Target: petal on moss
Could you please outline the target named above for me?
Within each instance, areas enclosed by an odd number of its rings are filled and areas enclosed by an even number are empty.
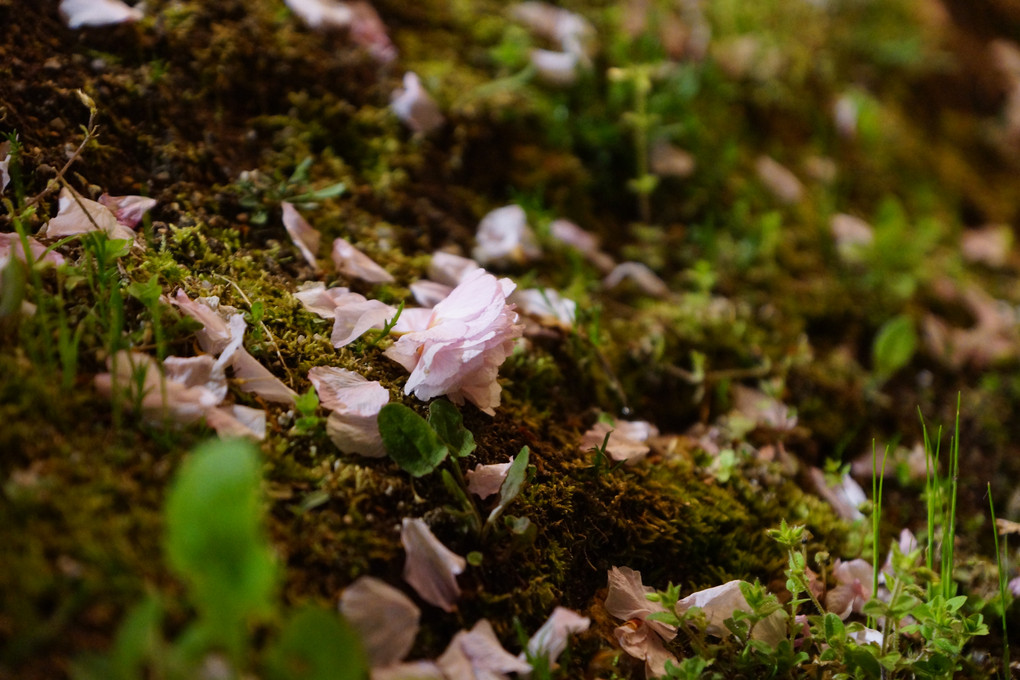
[[[292,404],[297,397],[296,393],[275,376],[241,346],[233,355],[230,361],[233,372],[233,376],[242,391],[253,393],[268,401],[286,404]]]
[[[553,611],[549,618],[531,637],[527,645],[527,653],[533,657],[545,657],[552,665],[558,658],[566,648],[570,636],[588,630],[591,620],[572,610],[558,606]]]
[[[658,635],[654,634],[648,626],[640,622],[632,620],[614,629],[614,635],[621,647],[628,655],[645,662],[645,672],[646,678],[657,678],[666,674],[666,661],[671,661],[675,664],[679,663],[676,657],[665,648],[663,641]]]
[[[13,232],[0,233],[0,258],[5,260],[13,256],[21,261],[25,261],[25,252],[19,235]],[[65,259],[62,255],[54,251],[47,252],[47,247],[32,236],[27,236],[30,254],[35,262],[44,262],[56,265],[64,264]]]
[[[76,197],[65,187],[61,192],[59,199],[58,214],[48,222],[39,233],[53,239],[95,231],[103,231],[110,239],[127,239],[136,242],[136,233],[130,228],[120,223],[114,214],[104,205],[80,196]]]
[[[391,320],[396,314],[396,310],[388,305],[377,300],[370,300],[359,294],[349,292],[337,298],[334,313],[334,325],[331,337],[333,346],[339,348],[351,343],[370,329],[382,329],[387,321]]]
[[[508,463],[484,465],[479,465],[465,474],[469,492],[473,493],[483,499],[498,493],[507,475],[514,458],[513,456]]]
[[[485,215],[479,224],[476,235],[476,246],[472,252],[474,259],[484,265],[491,263],[525,262],[538,256],[540,252],[536,244],[524,211],[520,206],[511,204],[491,211]]]
[[[335,311],[338,305],[351,291],[345,287],[327,288],[323,282],[316,282],[312,284],[304,286],[292,295],[302,303],[305,309],[326,319],[335,319]]]
[[[333,243],[332,258],[338,270],[346,276],[363,280],[370,283],[390,283],[395,280],[388,272],[363,253],[357,249],[349,242],[341,238],[336,238]]]
[[[130,6],[119,0],[61,0],[59,9],[69,28],[75,29],[85,26],[99,26],[140,20],[144,16],[141,10]]]
[[[605,602],[606,610],[614,617],[625,620],[636,620],[644,622],[663,639],[670,640],[676,635],[676,627],[660,621],[645,621],[649,614],[666,612],[665,608],[661,603],[648,600],[646,595],[653,593],[655,589],[643,585],[640,572],[626,567],[613,567],[608,574],[608,592]]]
[[[469,631],[461,631],[456,634],[445,651],[435,662],[447,678],[459,680],[494,680],[506,678],[508,673],[531,673],[532,666],[506,651],[499,642],[488,620],[482,619]]]
[[[444,118],[437,104],[429,94],[422,86],[419,77],[414,72],[407,72],[403,79],[403,87],[395,90],[391,98],[391,108],[396,116],[413,132],[427,134],[436,130],[444,124]]]
[[[618,420],[613,424],[598,422],[582,436],[580,444],[582,450],[588,450],[599,447],[606,441],[605,436],[609,434],[606,451],[611,459],[624,462],[628,465],[636,464],[648,454],[650,447],[644,442],[649,438],[659,434],[656,427],[645,421],[628,421]]]
[[[420,610],[409,598],[400,591],[381,580],[370,576],[362,576],[343,591],[339,604],[340,611],[360,635],[363,646],[372,667],[385,667],[402,661],[410,651],[419,629]]]
[[[355,372],[335,367],[314,367],[309,370],[308,377],[316,389],[321,406],[329,410],[361,415],[376,415],[389,399],[389,392],[377,381],[369,381],[363,376]]]
[[[348,3],[334,0],[284,0],[287,7],[311,28],[346,28],[352,23],[353,13]]]
[[[317,271],[320,269],[316,257],[321,241],[321,234],[305,220],[291,203],[284,200],[281,204],[282,208],[282,221],[285,228],[292,241],[312,268]]]
[[[244,327],[235,322],[234,328],[226,321],[226,310],[221,311],[218,297],[198,298],[193,302],[183,289],[179,289],[170,301],[183,313],[202,324],[203,329],[196,332],[196,336],[203,351],[216,355],[220,354],[231,342],[239,331],[243,335]]]
[[[118,196],[112,196],[104,193],[100,197],[98,202],[113,212],[118,222],[132,229],[136,228],[145,216],[157,203],[156,199],[136,195]]]
[[[466,569],[466,560],[445,547],[432,533],[427,524],[421,519],[404,518],[402,523],[401,540],[406,552],[404,578],[425,601],[449,612],[453,612],[461,591],[455,577]]]
[[[217,432],[220,437],[246,437],[263,440],[266,434],[266,412],[262,409],[258,409],[240,405],[214,407],[206,412],[206,423]]]

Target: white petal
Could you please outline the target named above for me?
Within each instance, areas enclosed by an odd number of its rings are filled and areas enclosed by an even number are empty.
[[[533,49],[530,53],[530,60],[537,73],[537,75],[544,83],[558,87],[567,87],[574,84],[577,80],[579,71],[579,55],[575,52],[565,52],[542,49]]]
[[[360,635],[361,640],[372,667],[384,667],[402,661],[412,647],[419,628],[420,610],[406,595],[379,579],[363,575],[342,592],[339,604],[340,611]]]
[[[491,211],[480,221],[476,235],[476,246],[472,252],[473,258],[484,265],[493,262],[500,262],[508,260],[524,261],[535,258],[540,252],[534,242],[534,237],[528,225],[525,211],[519,205],[509,205]]]
[[[590,625],[590,620],[571,610],[563,607],[556,607],[549,618],[529,640],[527,647],[528,654],[534,657],[544,657],[548,659],[550,664],[554,663],[565,649],[570,635],[587,631]]]
[[[602,422],[598,422],[582,436],[580,446],[582,450],[589,450],[593,448],[601,447],[608,432],[609,438],[605,448],[611,459],[618,461],[623,461],[628,465],[632,465],[643,459],[651,449],[643,440],[658,433],[657,429],[649,423],[642,421],[630,422],[619,420],[613,425]]]
[[[0,258],[6,259],[12,256],[25,262],[25,252],[19,235],[15,232],[2,232],[0,236]],[[47,252],[47,247],[32,236],[27,236],[30,252],[34,261],[39,262],[41,257],[44,262],[56,265],[64,264],[65,259],[62,255],[54,251]]]
[[[334,0],[285,0],[286,5],[301,19],[312,28],[341,28],[349,26],[354,15],[347,3]]]
[[[405,663],[395,664],[387,667],[371,669],[370,680],[450,680],[442,672],[435,663],[428,661],[417,661]]]
[[[449,612],[455,610],[455,603],[461,592],[455,577],[466,569],[466,560],[448,549],[434,536],[425,522],[420,519],[405,518],[402,523],[401,540],[406,552],[406,560],[404,570],[404,578],[424,600]]]
[[[249,437],[259,440],[264,440],[266,433],[266,414],[264,410],[240,405],[233,405],[229,406],[222,406],[208,410],[205,415],[207,424],[215,430],[220,437]]]
[[[514,458],[512,456],[510,462],[501,464],[479,465],[465,473],[469,492],[473,493],[483,499],[498,493],[506,477]]]
[[[544,324],[567,329],[572,327],[576,318],[576,303],[572,300],[562,297],[556,289],[546,288],[544,289],[534,289],[518,290],[509,298],[509,302],[517,305],[517,309],[523,313],[535,318]]]
[[[369,300],[356,293],[348,293],[338,300],[334,313],[335,320],[331,338],[332,345],[338,348],[345,346],[358,338],[370,329],[382,329],[387,321],[391,320],[396,314],[396,309],[377,300]]]
[[[69,28],[76,29],[82,26],[96,26],[114,24],[139,20],[144,16],[140,10],[129,6],[118,0],[61,0],[60,10]]]
[[[386,451],[378,427],[377,416],[363,416],[333,412],[327,418],[326,431],[331,440],[340,451],[375,458],[385,457]]]
[[[456,634],[445,651],[437,660],[437,664],[447,678],[459,680],[494,680],[505,677],[506,673],[530,673],[532,669],[530,665],[505,650],[497,639],[490,623],[486,619],[482,619],[469,631],[461,631]]]
[[[426,308],[431,308],[446,298],[453,289],[447,285],[427,280],[419,280],[410,285],[411,292],[416,302]]]
[[[316,254],[320,246],[321,234],[308,223],[291,203],[285,201],[281,202],[282,210],[282,221],[287,232],[293,242],[313,269],[319,270]]]
[[[408,72],[404,75],[403,88],[396,89],[391,98],[391,108],[399,119],[413,131],[427,134],[437,129],[443,125],[444,119],[438,106],[429,94],[421,85],[420,79],[414,72]]]
[[[0,144],[0,195],[2,195],[10,181],[9,168],[9,164],[11,160],[10,150],[11,142],[7,141]]]
[[[239,381],[242,391],[251,392],[269,401],[287,404],[292,404],[298,395],[288,387],[253,357],[242,346],[233,354],[230,364],[233,369],[235,380]]]
[[[322,407],[332,411],[363,416],[375,416],[389,400],[389,392],[377,381],[369,381],[358,373],[337,367],[314,367],[309,370],[308,377],[315,387]]]
[[[649,614],[665,612],[665,608],[661,603],[648,600],[646,595],[654,592],[654,589],[643,585],[640,573],[627,567],[612,567],[608,576],[609,589],[605,603],[606,610],[614,617],[625,620],[635,619],[644,621]],[[665,640],[670,640],[676,635],[676,627],[660,621],[647,621],[647,626]]]
[[[394,278],[384,269],[344,239],[338,238],[333,242],[332,258],[339,271],[349,277],[356,278],[372,283],[386,283],[393,282]]]
[[[222,369],[218,367],[212,356],[207,354],[188,358],[171,356],[164,359],[163,366],[167,379],[180,383],[188,387],[200,386],[205,388],[217,396],[220,402],[226,397],[227,389],[226,377]]]

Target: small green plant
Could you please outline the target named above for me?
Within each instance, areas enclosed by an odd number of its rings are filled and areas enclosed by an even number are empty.
[[[257,225],[263,225],[268,221],[269,213],[283,201],[306,207],[312,207],[319,202],[342,195],[346,190],[346,186],[342,181],[317,189],[307,188],[310,181],[309,172],[314,158],[308,157],[298,164],[290,176],[271,178],[257,171],[243,172],[234,186],[241,206],[251,211],[250,223]]]
[[[170,565],[188,587],[188,601],[194,606],[194,620],[174,640],[167,640],[162,629],[166,610],[159,596],[150,595],[132,609],[123,620],[109,655],[80,658],[72,673],[77,680],[133,680],[150,677],[179,680],[201,676],[210,663],[221,669],[219,677],[239,679],[260,670],[259,676],[279,680],[302,678],[360,680],[367,669],[356,633],[335,613],[308,606],[289,613],[281,607],[278,594],[278,566],[262,524],[262,503],[259,490],[261,463],[254,445],[242,440],[213,440],[196,448],[178,471],[166,504],[166,556]],[[273,625],[279,632],[264,646],[254,624]]]

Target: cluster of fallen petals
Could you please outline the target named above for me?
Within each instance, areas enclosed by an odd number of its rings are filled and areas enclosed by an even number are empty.
[[[457,632],[443,653],[434,660],[405,661],[418,633],[421,610],[408,596],[396,588],[375,577],[363,576],[346,588],[340,597],[339,610],[359,633],[371,667],[371,680],[394,680],[411,678],[437,680],[501,680],[514,673],[527,678],[533,669],[527,658],[545,657],[552,665],[566,648],[570,635],[587,631],[590,620],[568,609],[557,606],[546,622],[530,639],[524,652],[516,656],[504,649],[487,620],[481,619],[470,629]],[[467,567],[465,559],[451,551],[436,538],[422,519],[404,518],[400,538],[406,553],[404,579],[425,602],[449,612],[454,611],[460,592],[455,578]]]

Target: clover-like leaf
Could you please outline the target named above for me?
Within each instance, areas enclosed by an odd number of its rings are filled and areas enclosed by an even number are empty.
[[[414,477],[421,477],[433,471],[449,455],[449,451],[426,420],[408,407],[398,403],[389,403],[382,407],[378,416],[379,431],[388,454],[403,469]]]

